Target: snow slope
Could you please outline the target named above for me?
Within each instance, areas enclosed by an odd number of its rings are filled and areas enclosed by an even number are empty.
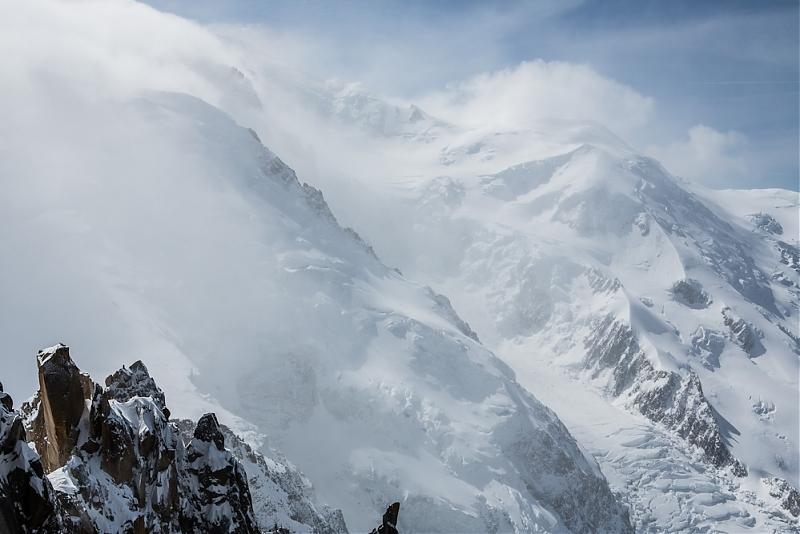
[[[798,485],[798,258],[793,193],[711,192],[679,181],[599,125],[547,119],[514,131],[449,125],[413,105],[390,103],[351,84],[315,82],[277,68],[191,23],[124,0],[68,5],[39,0],[3,9],[0,45],[12,51],[29,42],[44,44],[12,55],[0,76],[0,178],[4,193],[0,198],[0,335],[9,354],[25,355],[49,340],[67,339],[80,350],[87,370],[102,375],[141,357],[167,393],[177,416],[195,419],[210,410],[252,445],[280,448],[313,481],[321,501],[342,510],[351,530],[370,529],[390,501],[402,500],[401,527],[407,531],[627,531],[627,521],[598,468],[555,416],[524,389],[547,391],[549,367],[560,394],[548,394],[629,504],[635,525],[710,526],[716,516],[731,528],[784,528],[790,521],[760,481],[774,475]],[[28,365],[6,358],[7,389],[17,396],[33,388]],[[665,497],[664,471],[675,479],[688,473],[696,486]],[[332,210],[317,189],[299,182],[291,170],[325,191]],[[260,138],[290,165],[262,146]]]
[[[83,369],[101,376],[129,361],[145,357],[154,378],[168,395],[173,416],[195,419],[209,411],[256,447],[272,445],[281,450],[312,480],[321,501],[343,510],[348,527],[358,532],[372,527],[389,502],[402,501],[401,527],[407,531],[629,531],[629,521],[593,460],[585,455],[556,416],[516,382],[512,371],[481,344],[444,297],[386,267],[356,233],[339,225],[319,191],[305,184],[249,130],[236,124],[226,113],[187,93],[157,91],[161,81],[120,91],[106,85],[109,66],[101,62],[75,72],[58,72],[60,94],[45,98],[51,86],[30,64],[2,85],[5,120],[0,130],[3,139],[0,256],[0,337],[7,341],[4,375],[16,395],[32,388],[33,378],[24,355],[43,340],[67,339],[80,351]],[[110,4],[81,4],[79,9],[130,9],[129,16],[151,17],[155,31],[164,21],[142,6],[119,2]],[[218,67],[221,101],[229,102],[249,93],[235,91],[237,71]],[[93,83],[91,95],[81,92],[83,76]],[[120,35],[143,47],[141,39],[122,30]],[[137,48],[133,57],[146,61],[146,53]],[[12,105],[15,97],[31,105]]]
[[[531,391],[546,391],[541,366],[554,364],[575,379],[556,382],[569,395],[550,399],[588,445],[607,441],[613,423],[583,428],[584,422],[616,413],[620,438],[610,455],[598,449],[597,459],[612,481],[621,469],[634,479],[643,472],[625,463],[641,464],[626,452],[626,440],[637,432],[645,449],[656,445],[666,452],[665,460],[642,466],[648,477],[659,479],[673,460],[678,466],[699,454],[705,465],[697,467],[738,511],[717,518],[727,531],[785,529],[797,519],[768,494],[766,480],[776,476],[798,486],[798,406],[798,377],[800,286],[798,275],[798,194],[787,190],[713,191],[672,176],[658,162],[643,156],[601,126],[549,120],[515,132],[451,128],[434,139],[384,145],[393,155],[382,174],[373,171],[374,162],[366,158],[356,186],[341,181],[343,189],[331,200],[393,266],[448,295],[482,340],[510,365]],[[698,517],[715,518],[720,499],[687,496],[694,506],[665,501],[655,515],[646,502],[662,497],[662,482],[638,488],[633,504],[636,523],[657,529],[668,523],[699,528]],[[575,402],[588,388],[598,395],[583,406]],[[398,228],[399,219],[414,222]]]

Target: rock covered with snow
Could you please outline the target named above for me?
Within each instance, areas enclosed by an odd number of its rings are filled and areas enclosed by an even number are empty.
[[[728,327],[732,340],[740,346],[749,356],[754,357],[762,355],[766,350],[761,342],[763,335],[756,327],[739,316],[734,312],[728,308],[724,308],[722,311],[724,325]]]
[[[284,529],[288,532],[300,532],[311,531],[321,534],[346,534],[348,530],[341,512],[317,502],[311,482],[277,451],[271,449],[269,457],[254,449],[250,445],[224,425],[219,424],[219,431],[224,438],[226,447],[239,461],[247,476],[256,521],[262,532]],[[187,444],[191,442],[198,426],[191,420],[181,419],[173,421],[181,433],[182,440]]]
[[[198,404],[210,397],[276,433],[331,498],[340,500],[367,530],[391,498],[404,502],[400,521],[422,530],[626,529],[627,523],[605,480],[557,418],[525,393],[516,380],[538,393],[537,373],[555,362],[580,371],[572,393],[581,394],[587,374],[602,386],[636,381],[607,403],[621,399],[639,415],[638,406],[698,439],[715,434],[705,420],[712,402],[729,418],[737,399],[723,387],[741,363],[738,343],[725,343],[717,367],[688,359],[687,341],[698,326],[727,331],[717,310],[689,308],[667,297],[670,282],[691,276],[713,297],[765,332],[766,357],[744,362],[756,388],[778,387],[778,397],[794,384],[771,379],[797,369],[780,358],[780,343],[795,332],[787,289],[777,289],[764,247],[741,237],[736,221],[678,185],[652,161],[632,156],[599,127],[542,128],[538,131],[456,132],[429,129],[430,118],[416,107],[399,114],[373,96],[333,88],[321,97],[325,114],[355,123],[381,137],[424,139],[440,165],[396,170],[408,182],[420,174],[441,175],[443,166],[455,177],[445,185],[443,209],[425,199],[420,203],[434,212],[381,244],[383,256],[396,250],[454,268],[451,272],[430,272],[389,259],[408,273],[445,292],[485,342],[516,369],[516,375],[470,336],[466,322],[431,294],[385,269],[360,239],[337,225],[319,190],[298,181],[290,169],[223,113],[185,94],[151,94],[119,105],[99,100],[76,110],[69,125],[87,136],[66,136],[34,123],[32,143],[86,162],[85,171],[70,176],[73,195],[56,195],[42,206],[35,237],[54,251],[67,247],[81,262],[75,269],[59,266],[59,277],[30,268],[28,239],[2,238],[11,269],[26,275],[6,278],[28,290],[42,286],[75,296],[76,305],[96,327],[87,334],[97,345],[107,324],[166,356],[176,382],[191,372]],[[624,358],[608,350],[610,366],[594,366],[586,357],[590,328],[609,313],[636,337],[639,350]],[[9,207],[25,206],[52,182],[12,149],[2,163],[9,176],[21,175],[18,186],[9,188]],[[43,316],[29,298],[8,303],[19,310],[4,329],[30,324],[45,330],[60,323],[57,315]],[[115,396],[115,421],[148,419],[160,407],[134,408]],[[783,266],[796,265],[796,249],[776,243],[783,279],[792,282]],[[717,434],[743,429],[736,444],[746,454],[751,427],[741,418]],[[212,91],[197,96],[222,106],[238,92]],[[358,226],[376,244],[387,220]],[[795,409],[779,405],[775,425],[783,430]],[[398,227],[396,213],[369,206],[374,211]],[[704,415],[695,426],[682,402]],[[359,216],[350,199],[337,213]],[[141,437],[130,442],[146,449],[152,427]],[[85,121],[98,110],[115,121]],[[117,433],[109,419],[109,440],[127,443]],[[237,117],[257,128],[256,113]],[[766,453],[751,460],[764,465],[775,457]],[[595,456],[613,466],[614,451]],[[265,123],[273,138],[281,137],[279,127]],[[122,193],[138,202],[111,202]],[[626,346],[627,333],[610,336]],[[275,373],[265,361],[281,362]],[[596,270],[610,276],[580,276]],[[576,408],[593,414],[596,405]],[[694,370],[704,387],[689,378]],[[575,407],[561,404],[568,417]],[[319,447],[320,434],[331,441]]]
[[[0,383],[0,533],[17,534],[38,532],[47,533],[56,533],[64,528],[60,508],[51,484],[45,474],[41,459],[26,440],[26,432],[21,414],[14,410],[11,397],[4,392]]]
[[[795,518],[800,517],[800,493],[785,480],[777,477],[762,478],[762,482],[767,489],[770,496],[776,499],[782,509]]]
[[[210,413],[202,416],[196,426],[192,438],[186,446],[185,486],[189,491],[184,490],[180,523],[182,531],[229,532],[251,533],[259,530],[255,520],[246,474],[242,466],[229,450],[225,449],[225,440],[215,415]]]
[[[762,211],[748,216],[754,227],[759,230],[772,234],[779,235],[783,234],[783,226],[770,214]]]
[[[720,429],[712,408],[703,393],[699,378],[693,372],[684,377],[679,373],[655,369],[643,352],[636,337],[630,327],[616,320],[610,315],[592,325],[590,336],[586,340],[586,363],[594,372],[596,376],[605,371],[610,371],[610,388],[615,397],[623,396],[630,405],[649,419],[664,425],[703,450],[706,458],[715,466],[732,466],[736,473],[745,474],[743,467],[734,459],[724,442]]]
[[[9,395],[0,392],[2,406],[0,464],[0,491],[13,499],[4,499],[0,517],[9,532],[28,532],[27,527],[40,532],[56,532],[60,527],[70,532],[187,532],[250,533],[259,531],[244,465],[226,446],[226,438],[213,412],[204,415],[194,427],[191,438],[184,442],[179,425],[168,420],[165,397],[141,360],[110,375],[104,388],[79,372],[64,344],[39,353],[41,389],[23,409],[24,416],[13,411]],[[51,443],[60,445],[53,451],[47,477],[34,447],[47,449]],[[290,506],[286,500],[272,502],[267,494],[256,504],[277,509]],[[310,490],[293,496],[295,510],[310,499]],[[241,439],[225,430],[238,449],[247,447]],[[27,444],[24,422],[38,437]],[[340,524],[329,532],[347,532],[339,514]],[[68,401],[74,397],[76,404],[59,403],[59,394]],[[303,531],[306,526],[297,521],[292,531]],[[264,466],[267,460],[259,455],[258,459]],[[253,476],[257,483],[264,472]],[[337,513],[326,511],[332,519]]]
[[[710,296],[703,290],[702,285],[699,281],[692,279],[684,279],[678,281],[672,285],[670,292],[675,300],[691,308],[700,309],[708,307],[711,302]]]

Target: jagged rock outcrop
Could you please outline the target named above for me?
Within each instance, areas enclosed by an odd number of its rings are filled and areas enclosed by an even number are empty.
[[[772,234],[778,235],[782,235],[784,230],[782,225],[770,214],[765,212],[760,212],[746,216],[752,223],[756,229]]]
[[[776,499],[779,503],[781,508],[790,514],[795,517],[800,517],[800,492],[789,484],[786,480],[776,477],[770,477],[768,478],[763,478],[762,482],[766,487],[770,496]]]
[[[36,447],[48,455],[47,470],[60,491],[53,491],[38,458],[25,441],[22,416],[10,419],[19,451],[17,456],[32,459],[22,472],[31,474],[40,489],[38,500],[20,501],[21,515],[46,514],[48,501],[55,521],[67,531],[86,532],[164,533],[181,532],[257,532],[247,480],[241,465],[227,449],[214,414],[203,415],[190,443],[184,445],[177,427],[169,421],[164,395],[140,361],[109,376],[102,387],[80,372],[70,356],[68,347],[61,344],[40,352],[38,356],[40,391],[23,409]]]
[[[64,476],[72,479],[79,490],[72,496],[88,514],[98,530],[117,528],[123,531],[144,532],[171,532],[177,530],[179,525],[178,505],[187,485],[182,483],[184,456],[183,446],[162,410],[157,399],[164,397],[150,378],[141,362],[136,362],[141,372],[134,374],[124,368],[107,379],[107,389],[96,385],[89,416],[90,425],[85,440],[67,465],[63,468]],[[134,377],[131,381],[113,380],[121,374]],[[117,510],[126,510],[121,515]]]
[[[61,519],[61,512],[52,487],[44,472],[40,456],[26,443],[26,434],[21,414],[13,410],[12,398],[3,389],[0,383],[0,532],[7,534],[17,534],[39,532],[45,533],[62,531],[64,526]]]
[[[702,284],[696,280],[687,278],[676,282],[671,287],[670,292],[674,300],[690,308],[697,309],[707,308],[711,302],[711,298],[707,292],[703,290]]]
[[[382,518],[382,524],[373,530],[370,534],[398,534],[398,531],[396,527],[399,513],[400,506],[400,502],[393,502],[387,509]]]
[[[800,248],[783,241],[778,240],[775,244],[780,258],[780,262],[788,266],[796,272],[800,273]]]
[[[213,533],[241,532],[245,533],[258,532],[252,508],[252,501],[247,482],[247,477],[241,465],[225,447],[225,440],[216,417],[212,412],[201,417],[194,431],[193,438],[186,447],[187,468],[186,473],[186,487],[192,491],[186,492],[181,512],[181,530],[187,532],[199,531]]]
[[[62,344],[40,350],[37,357],[40,406],[37,416],[40,420],[35,424],[34,438],[46,472],[50,472],[65,464],[77,442],[80,422],[86,410],[86,401],[91,395],[91,381],[87,375],[82,375],[70,356],[68,347]]]
[[[267,459],[218,422],[214,413],[205,414],[196,424],[188,420],[170,421],[164,394],[140,360],[107,376],[104,387],[94,382],[75,365],[66,346],[61,344],[38,352],[40,391],[16,413],[9,395],[0,392],[0,533],[83,533],[117,532],[134,534],[192,532],[225,533],[257,533],[283,524],[278,531],[287,533],[312,531],[322,534],[347,534],[342,512],[313,504],[311,483],[282,457]],[[50,453],[48,470],[34,449]],[[256,498],[252,497],[248,479],[254,483]]]
[[[270,451],[269,459],[254,449],[226,426],[220,424],[219,429],[224,437],[226,446],[239,461],[247,474],[256,522],[263,531],[287,533],[311,531],[317,534],[346,534],[348,531],[341,511],[316,503],[313,496],[313,488],[310,481],[287,460],[275,451]],[[181,434],[184,443],[188,444],[193,438],[196,426],[195,422],[184,419],[174,421]]]
[[[719,358],[725,346],[725,336],[721,333],[703,326],[699,326],[692,334],[690,339],[691,343],[690,354],[700,359],[704,366],[709,369],[714,369],[720,366]]]
[[[690,371],[686,377],[671,371],[654,369],[639,345],[636,336],[630,327],[609,315],[593,324],[592,333],[585,341],[587,353],[586,364],[597,376],[602,372],[611,370],[610,389],[614,396],[625,396],[629,404],[649,419],[675,431],[678,435],[702,449],[707,460],[717,467],[730,466],[735,474],[742,476],[746,473],[744,466],[733,457],[723,440],[714,410],[705,397],[698,376]]]
[[[761,355],[766,351],[761,341],[762,333],[754,326],[735,314],[731,309],[726,307],[722,310],[723,320],[724,324],[729,328],[732,340],[738,344],[750,357],[756,357]]]

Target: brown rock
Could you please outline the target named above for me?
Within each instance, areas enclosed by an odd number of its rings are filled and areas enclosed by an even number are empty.
[[[37,442],[37,448],[42,456],[42,461],[45,471],[48,473],[64,465],[69,458],[76,444],[78,435],[78,425],[86,409],[85,401],[88,397],[90,386],[70,357],[68,347],[62,344],[40,351],[37,357],[41,404],[39,416],[43,418],[46,440],[42,449]]]

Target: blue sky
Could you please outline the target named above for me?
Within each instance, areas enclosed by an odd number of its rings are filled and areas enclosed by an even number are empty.
[[[362,81],[376,91],[411,99],[482,72],[511,67],[528,60],[562,61],[590,66],[603,76],[626,85],[653,100],[656,108],[648,127],[627,140],[638,147],[653,146],[653,154],[673,159],[680,169],[682,161],[692,159],[685,150],[707,150],[691,146],[705,138],[695,126],[707,127],[720,158],[729,158],[717,165],[713,155],[699,168],[686,168],[686,174],[709,172],[708,184],[716,186],[757,187],[779,186],[798,190],[799,38],[798,1],[673,1],[637,0],[505,2],[439,1],[195,0],[149,0],[154,7],[205,23],[250,24],[303,41],[316,43],[318,74]],[[708,167],[731,169],[711,176]]]

